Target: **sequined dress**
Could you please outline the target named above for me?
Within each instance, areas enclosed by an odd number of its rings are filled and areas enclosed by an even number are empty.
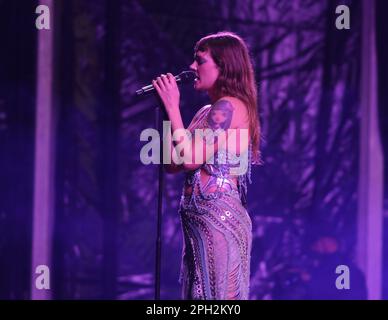
[[[252,226],[250,217],[246,209],[247,184],[250,180],[251,147],[249,148],[248,165],[246,173],[237,177],[237,184],[230,175],[231,161],[219,161],[225,156],[227,160],[231,155],[224,151],[218,151],[214,156],[214,164],[205,163],[197,170],[186,172],[185,188],[191,187],[191,194],[182,194],[179,210],[182,224],[184,242],[181,271],[182,299],[209,300],[247,300],[249,295],[250,260],[252,237]],[[210,176],[215,178],[217,188],[214,192],[214,184],[211,193],[209,185],[201,185],[200,174],[201,168]],[[196,128],[201,126],[210,108],[201,109],[194,124],[189,127]]]

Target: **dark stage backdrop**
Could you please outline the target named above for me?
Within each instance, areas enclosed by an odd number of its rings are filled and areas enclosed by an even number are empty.
[[[0,10],[3,14],[0,20],[0,36],[1,40],[0,59],[0,299],[28,299],[29,293],[31,254],[31,241],[33,188],[35,115],[36,46],[36,29],[34,28],[35,18],[33,14],[37,5],[36,1],[15,1],[11,2],[0,0]]]
[[[141,131],[154,126],[154,109],[156,101],[151,98],[139,101],[133,98],[134,91],[162,72],[176,73],[188,68],[193,56],[193,46],[199,38],[209,33],[224,30],[234,31],[246,39],[251,49],[259,87],[259,108],[262,127],[262,165],[253,168],[253,183],[248,193],[254,236],[251,271],[251,298],[303,298],[304,291],[293,270],[304,270],[307,266],[307,254],[311,238],[321,232],[333,234],[340,239],[342,251],[352,259],[354,253],[356,236],[357,194],[359,142],[359,102],[361,1],[262,0],[222,1],[145,1],[68,0],[59,2],[61,38],[56,40],[56,73],[58,77],[57,95],[59,110],[56,183],[57,189],[55,227],[54,266],[54,297],[73,299],[152,299],[154,279],[157,183],[157,167],[140,163],[140,151],[145,142],[139,141]],[[162,299],[180,299],[179,273],[182,241],[179,216],[177,210],[184,175],[167,175],[165,181],[163,221]],[[199,108],[208,102],[206,97],[185,86],[181,92],[181,107],[186,124]],[[335,25],[335,6],[346,3],[351,9],[351,30],[336,30]],[[9,217],[12,211],[1,211],[2,216]]]
[[[383,251],[385,254],[383,262],[383,266],[388,266],[388,185],[388,91],[386,90],[388,82],[388,65],[386,62],[388,54],[388,43],[385,39],[388,33],[388,25],[386,22],[385,12],[388,12],[388,2],[381,0],[376,1],[376,23],[377,27],[376,29],[377,45],[378,73],[379,89],[378,87],[379,115],[379,125],[381,136],[382,145],[384,157],[384,202],[385,216],[383,242]],[[388,267],[383,268],[383,299],[388,299]]]

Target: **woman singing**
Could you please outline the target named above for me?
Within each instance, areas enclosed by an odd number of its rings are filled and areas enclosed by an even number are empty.
[[[179,107],[180,94],[173,74],[162,75],[152,82],[164,105],[171,123],[172,132],[182,132],[188,136],[178,139],[172,138],[177,147],[171,149],[173,162],[165,167],[170,174],[184,170],[186,175],[180,207],[180,211],[184,240],[181,277],[184,299],[249,299],[250,260],[252,236],[251,220],[246,209],[247,183],[250,179],[251,163],[258,161],[260,131],[257,108],[257,95],[255,78],[247,47],[243,40],[234,33],[222,32],[201,38],[194,47],[194,61],[190,67],[196,74],[195,89],[207,91],[212,104],[203,107],[197,112],[186,131],[184,127]],[[181,148],[177,150],[179,143]]]

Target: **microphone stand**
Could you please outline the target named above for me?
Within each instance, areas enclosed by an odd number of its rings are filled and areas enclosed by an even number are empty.
[[[158,105],[155,109],[155,126],[158,130],[160,139],[160,162],[158,170],[158,192],[157,215],[156,245],[155,268],[155,300],[160,300],[160,285],[161,263],[162,237],[162,220],[164,176],[163,165],[163,120],[167,118],[167,114],[165,110],[162,102],[159,96],[157,95]],[[196,73],[192,71],[184,71],[174,78],[178,81],[176,82],[185,83],[195,79]],[[136,91],[136,96],[139,97],[144,94],[150,93],[154,90],[152,85],[148,85]]]
[[[158,130],[160,139],[160,163],[158,169],[158,192],[157,215],[156,245],[155,268],[155,300],[160,300],[160,286],[161,264],[162,238],[162,220],[163,198],[164,181],[163,158],[163,120],[167,118],[167,115],[164,109],[161,99],[158,96],[158,105],[155,109],[155,126]]]

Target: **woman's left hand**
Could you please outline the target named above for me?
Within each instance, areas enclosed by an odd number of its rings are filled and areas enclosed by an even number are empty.
[[[153,85],[157,91],[165,107],[167,112],[179,110],[180,94],[175,78],[171,73],[167,73],[167,75],[163,74],[155,80],[151,81]]]

